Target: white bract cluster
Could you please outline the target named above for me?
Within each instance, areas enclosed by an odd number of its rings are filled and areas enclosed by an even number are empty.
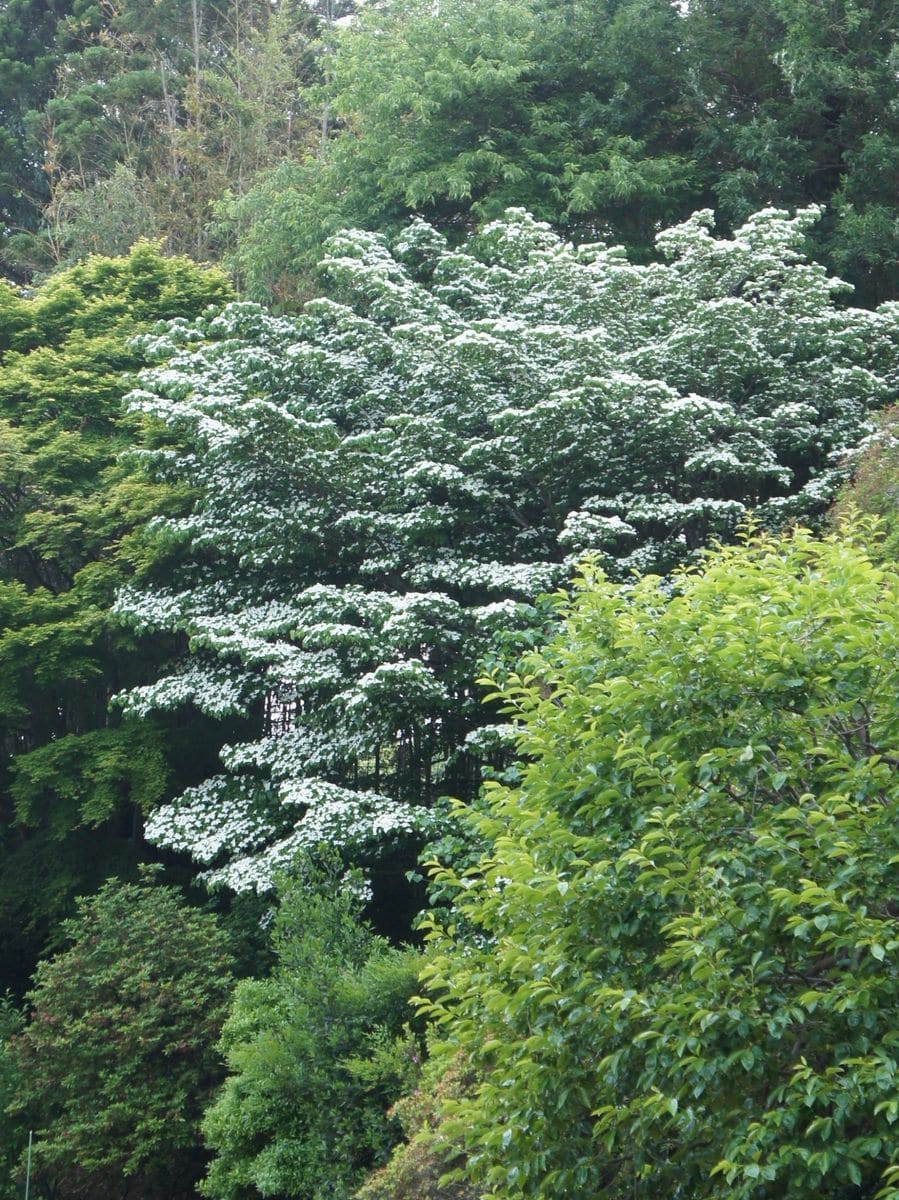
[[[844,286],[802,257],[803,236],[818,211],[789,215],[772,209],[757,213],[731,238],[716,238],[707,211],[658,237],[662,262],[634,266],[620,248],[569,245],[525,212],[513,210],[458,249],[417,221],[392,245],[376,233],[348,232],[333,238],[323,268],[327,297],[311,301],[299,319],[277,318],[255,305],[233,304],[216,317],[160,328],[142,342],[151,362],[130,402],[169,427],[169,446],[146,457],[159,477],[189,485],[198,497],[188,515],[161,523],[181,562],[170,588],[122,594],[118,612],[138,629],[182,634],[186,653],[168,676],[121,698],[135,716],[189,704],[212,717],[248,717],[257,735],[222,752],[225,772],[154,815],[149,834],[162,844],[192,850],[216,880],[238,887],[267,882],[273,864],[314,839],[365,847],[426,832],[428,807],[439,793],[470,795],[478,784],[480,756],[507,742],[480,704],[472,680],[493,639],[535,620],[534,598],[564,581],[577,557],[592,551],[615,579],[646,571],[666,572],[715,538],[727,538],[750,513],[769,525],[820,517],[844,476],[846,455],[873,431],[872,411],[895,399],[899,374],[899,305],[868,312],[835,303]]]
[[[289,866],[299,851],[313,849],[322,844],[335,845],[359,853],[402,838],[425,838],[437,832],[436,820],[429,810],[397,802],[390,797],[368,791],[353,791],[319,780],[297,778],[281,788],[279,800],[285,810],[278,829],[273,828],[271,805],[266,803],[264,785],[255,796],[241,781],[229,776],[216,776],[184,792],[173,804],[157,811],[148,821],[146,831],[149,840],[162,842],[169,848],[191,854],[200,863],[208,866],[198,877],[211,887],[226,886],[238,891],[271,889],[276,872]]]

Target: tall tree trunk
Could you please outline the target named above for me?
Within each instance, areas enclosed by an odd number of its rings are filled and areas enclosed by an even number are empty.
[[[201,106],[200,44],[202,15],[200,7],[200,0],[191,0],[192,31],[194,67],[193,97],[194,149],[193,192],[195,231],[195,256],[200,261],[203,257],[203,219],[199,193],[199,179],[202,135]]]

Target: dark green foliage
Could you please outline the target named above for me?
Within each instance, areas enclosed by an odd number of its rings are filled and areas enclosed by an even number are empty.
[[[123,812],[120,821],[106,821],[100,828],[78,827],[61,839],[42,829],[9,824],[3,832],[0,878],[0,926],[3,948],[2,962],[3,982],[18,996],[26,990],[38,958],[59,948],[63,936],[58,923],[73,911],[75,895],[93,893],[111,872],[122,878],[133,878],[141,860],[147,857],[147,850],[134,835],[130,820],[135,814]]]
[[[899,107],[896,103],[896,63],[899,38],[899,10],[893,0],[835,0],[813,3],[802,0],[771,0],[774,13],[785,26],[778,60],[790,90],[791,103],[781,122],[803,159],[802,180],[805,193],[812,199],[832,200],[833,221],[821,244],[836,269],[857,285],[859,296],[869,303],[899,295],[899,219],[895,208],[899,183]]]
[[[343,225],[382,229],[398,227],[412,213],[420,213],[451,234],[469,232],[478,222],[500,216],[507,206],[520,205],[582,237],[611,236],[645,255],[659,227],[696,206],[695,170],[683,152],[689,148],[691,116],[684,108],[679,19],[668,0],[640,0],[640,4],[508,0],[500,6],[455,0],[436,9],[424,0],[373,6],[341,40],[333,61],[333,107],[344,128],[319,158],[280,167],[235,204],[231,214],[243,230],[235,259],[251,296],[292,307],[320,253],[322,240]]]
[[[491,787],[489,816],[472,818],[495,850],[457,886],[457,908],[478,933],[461,945],[446,931],[429,972],[445,1055],[465,1054],[482,1078],[473,1096],[454,1103],[449,1130],[466,1150],[472,1176],[497,1200],[565,1197],[569,1200],[798,1200],[896,1196],[899,951],[899,789],[894,765],[899,757],[899,575],[878,568],[853,544],[798,532],[789,540],[759,538],[712,555],[702,570],[674,576],[673,587],[651,578],[616,587],[589,572],[572,597],[559,597],[565,629],[543,653],[529,656],[501,690],[521,722],[519,748],[527,760],[520,788]]]
[[[13,1168],[21,1150],[26,1145],[28,1135],[23,1121],[7,1111],[8,1107],[16,1098],[19,1087],[19,1078],[11,1044],[13,1038],[21,1029],[24,1023],[21,1013],[15,1007],[8,996],[0,997],[0,1200],[18,1200],[20,1191],[13,1178]]]
[[[44,223],[38,234],[7,230],[6,258],[23,268],[45,270],[81,260],[89,253],[124,253],[139,236],[162,236],[169,250],[206,258],[215,245],[208,228],[212,203],[228,189],[239,195],[255,172],[304,146],[317,119],[300,93],[302,85],[319,76],[318,36],[322,14],[301,0],[155,0],[151,5],[142,0],[75,0],[71,11],[49,21],[57,69],[52,87],[25,117],[27,154],[42,168]]]
[[[0,645],[0,813],[4,883],[0,885],[0,930],[8,951],[6,984],[20,989],[53,925],[66,913],[74,891],[90,888],[140,855],[140,814],[163,796],[171,775],[170,752],[179,742],[152,721],[130,729],[108,713],[108,697],[127,680],[139,681],[167,647],[143,645],[116,629],[109,612],[116,588],[126,577],[147,572],[154,553],[144,527],[155,516],[178,507],[179,492],[150,482],[118,456],[136,442],[142,425],[121,408],[142,357],[128,340],[164,318],[193,316],[229,297],[226,279],[183,260],[164,258],[156,248],[144,243],[123,259],[96,259],[53,278],[30,298],[0,284]],[[72,832],[80,827],[103,827],[93,843]],[[68,851],[63,842],[77,835],[78,853]]]
[[[28,137],[26,127],[29,112],[41,109],[49,98],[58,61],[55,39],[57,24],[71,10],[71,0],[7,0],[0,8],[0,231],[33,230],[38,224],[42,208],[49,196],[40,150]]]
[[[197,1149],[199,1114],[222,1075],[214,1049],[232,987],[227,942],[212,916],[184,906],[174,888],[109,882],[92,898],[79,901],[78,915],[63,926],[71,946],[39,965],[31,993],[28,1026],[12,1040],[12,1056],[19,1076],[14,1110],[35,1130],[35,1195],[101,1198],[122,1196],[130,1186],[148,1200],[189,1197],[203,1164]]]
[[[359,19],[339,31],[333,22],[352,10],[352,3],[249,0],[117,0],[113,3],[13,0],[0,17],[0,60],[6,58],[9,87],[0,86],[0,171],[10,179],[6,257],[24,268],[70,263],[92,251],[121,252],[138,236],[163,236],[169,249],[230,256],[251,297],[294,309],[311,289],[322,242],[342,225],[387,230],[417,213],[459,237],[511,205],[524,206],[580,241],[608,236],[645,257],[658,230],[701,206],[714,206],[730,230],[764,205],[829,204],[830,217],[815,239],[815,251],[854,283],[865,305],[896,296],[899,237],[895,208],[899,147],[894,58],[899,26],[894,0],[696,0],[507,0],[492,6],[473,0],[395,0],[363,7]],[[38,238],[31,231],[41,204],[46,220]]]
[[[324,870],[284,885],[272,935],[278,963],[270,978],[240,982],[221,1042],[231,1075],[204,1121],[205,1139],[216,1156],[201,1190],[217,1200],[240,1200],[273,1195],[300,1200],[340,1200],[348,1197],[368,1169],[382,1161],[398,1134],[385,1112],[415,1071],[421,1047],[412,1035],[401,1036],[409,997],[416,985],[420,956],[412,950],[393,950],[361,920],[362,900],[350,890],[333,862]]]
[[[37,237],[14,233],[7,240],[7,258],[23,266],[45,270],[71,260],[71,236],[66,226],[78,207],[77,197],[114,175],[117,163],[162,177],[171,169],[171,139],[178,117],[181,93],[191,65],[190,0],[167,0],[149,5],[120,0],[110,3],[75,0],[53,28],[57,69],[50,94],[25,117],[29,155],[41,161],[47,189],[44,225]],[[130,214],[118,213],[133,233],[125,248],[140,235],[155,232],[153,220],[133,205]],[[122,249],[108,244],[97,247],[97,232],[83,227],[75,231],[88,239],[73,256],[82,258],[92,251]],[[145,181],[144,198],[149,200],[152,189]]]
[[[897,295],[898,226],[895,211],[899,141],[894,59],[899,20],[894,0],[840,0],[831,4],[794,0],[700,0],[678,7],[665,0],[510,0],[496,7],[473,0],[447,0],[437,8],[423,0],[396,0],[365,9],[357,26],[343,34],[333,60],[331,91],[341,129],[321,154],[301,164],[287,162],[259,180],[230,210],[239,232],[235,259],[251,296],[294,308],[307,291],[323,240],[341,224],[384,231],[419,213],[453,237],[520,204],[579,241],[606,238],[623,242],[639,259],[650,252],[655,231],[701,206],[714,206],[729,230],[761,207],[828,203],[831,215],[815,239],[815,252],[856,285],[859,301],[870,305]]]

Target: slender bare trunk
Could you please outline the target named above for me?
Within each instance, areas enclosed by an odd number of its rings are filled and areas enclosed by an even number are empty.
[[[200,50],[201,18],[199,6],[199,0],[191,0],[192,31],[194,66],[194,86],[195,96],[199,98],[200,84]]]
[[[193,183],[195,216],[195,254],[198,260],[203,258],[203,225],[201,207],[199,201],[199,166],[201,139],[201,100],[200,57],[201,17],[199,0],[191,0],[192,29],[194,64],[193,110],[194,130],[194,144],[195,162],[193,176]]]
[[[330,59],[333,49],[334,10],[331,0],[327,0],[325,8],[325,23],[326,27],[323,76],[326,87],[330,84]],[[324,153],[329,134],[330,120],[330,113],[328,101],[324,101],[321,122],[321,148]]]
[[[175,97],[169,91],[164,59],[160,56],[159,65],[165,118],[169,139],[172,179],[178,179],[180,174],[180,163],[177,148],[177,110]]]

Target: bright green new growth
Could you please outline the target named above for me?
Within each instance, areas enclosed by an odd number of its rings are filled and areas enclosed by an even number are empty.
[[[110,822],[129,813],[124,829],[139,829],[139,813],[163,798],[170,777],[171,741],[149,722],[126,731],[108,708],[109,696],[126,680],[140,681],[169,648],[136,644],[110,617],[116,587],[149,571],[154,554],[146,529],[153,518],[183,508],[184,490],[149,481],[138,465],[119,459],[148,430],[147,422],[125,411],[122,400],[143,360],[132,339],[166,319],[195,317],[232,296],[226,277],[182,258],[166,258],[157,247],[143,242],[123,258],[96,258],[56,276],[27,296],[0,282],[0,744],[0,810],[8,824],[0,843],[0,941],[5,942],[9,983],[25,982],[58,917],[70,914],[73,893],[92,890],[137,852]],[[93,836],[76,832],[79,828],[104,829]]]
[[[616,587],[589,568],[573,595],[558,597],[565,630],[544,653],[529,656],[501,690],[520,722],[519,749],[528,762],[519,789],[491,785],[489,815],[467,818],[496,846],[492,858],[457,883],[459,916],[480,932],[464,945],[447,930],[437,937],[438,956],[428,970],[433,1012],[444,1024],[444,1052],[463,1050],[479,1065],[483,1080],[474,1098],[456,1103],[452,1126],[469,1151],[471,1172],[493,1198],[725,1200],[899,1195],[895,1124],[899,1111],[899,971],[899,789],[895,769],[899,756],[899,575],[878,568],[852,544],[799,531],[788,540],[759,537],[712,555],[700,571]]]

